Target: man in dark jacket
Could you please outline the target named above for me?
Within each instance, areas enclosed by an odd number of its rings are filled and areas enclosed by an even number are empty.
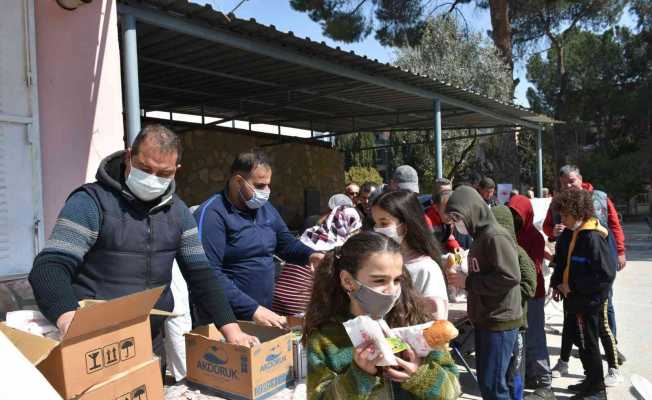
[[[579,348],[580,358],[587,377],[581,384],[568,387],[579,392],[573,399],[607,399],[599,344],[601,313],[606,315],[609,291],[616,274],[616,259],[612,256],[610,246],[607,240],[608,232],[594,216],[592,193],[579,189],[569,189],[558,194],[553,201],[553,207],[561,215],[561,222],[567,227],[557,239],[555,258],[556,267],[551,279],[555,300],[564,299],[565,317],[563,334],[573,338],[573,342]],[[604,351],[616,351],[612,348]]]
[[[516,244],[510,234],[497,223],[490,209],[474,188],[462,186],[456,189],[447,204],[445,212],[454,222],[457,230],[464,234],[468,234],[474,239],[468,255],[469,275],[464,279],[460,279],[460,274],[452,274],[448,275],[449,283],[461,287],[465,287],[468,293],[468,316],[475,327],[477,369],[481,392],[484,399],[512,399],[507,382],[508,367],[517,339],[517,332],[522,322],[522,313],[520,286],[521,277]]]
[[[108,300],[164,285],[165,289],[155,308],[172,311],[174,302],[170,289],[173,260],[177,260],[185,279],[189,283],[191,297],[202,305],[229,342],[245,345],[256,343],[257,339],[242,332],[239,327],[222,289],[214,277],[198,238],[196,224],[188,208],[175,193],[174,175],[180,166],[181,146],[178,138],[171,130],[159,125],[149,125],[141,131],[130,149],[119,151],[105,158],[97,169],[96,182],[84,185],[73,192],[66,201],[45,247],[36,257],[29,278],[39,308],[47,318],[57,325],[62,333],[66,332],[82,299],[97,299]],[[162,318],[151,318],[154,351],[159,355],[163,355]]]
[[[281,327],[286,325],[286,318],[271,311],[273,297],[276,268],[273,258],[274,253],[292,264],[316,266],[323,257],[323,253],[317,252],[301,243],[288,229],[280,214],[268,200],[271,192],[272,169],[268,158],[262,152],[248,152],[237,155],[232,165],[230,177],[225,189],[205,201],[194,213],[198,224],[199,236],[215,274],[220,282],[238,319],[252,320],[262,325]]]

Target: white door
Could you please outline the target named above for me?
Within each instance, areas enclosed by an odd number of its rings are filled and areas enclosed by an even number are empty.
[[[40,158],[40,148],[38,130],[34,30],[34,0],[13,0],[3,3],[0,15],[0,39],[0,56],[0,279],[28,273],[34,257],[43,242],[42,223],[42,206]]]

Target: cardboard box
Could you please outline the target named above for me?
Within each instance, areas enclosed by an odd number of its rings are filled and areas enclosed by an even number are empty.
[[[0,324],[0,329],[16,346],[41,372],[62,397],[69,399],[82,394],[94,385],[107,381],[116,375],[153,359],[149,317],[149,313],[163,291],[162,287],[78,309],[67,333],[60,342],[26,333]]]
[[[187,380],[194,384],[207,388],[212,392],[227,399],[240,400],[244,399],[257,400],[266,398],[285,388],[293,382],[292,333],[281,329],[258,326],[250,322],[239,322],[241,328],[245,333],[257,336],[262,344],[251,348],[229,344],[223,341],[223,337],[213,325],[199,327],[186,334]]]
[[[158,357],[121,373],[106,381],[93,386],[75,400],[164,400],[164,392]]]

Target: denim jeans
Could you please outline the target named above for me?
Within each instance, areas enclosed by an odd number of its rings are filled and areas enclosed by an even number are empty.
[[[508,370],[508,379],[507,381],[510,392],[511,398],[515,400],[523,400],[523,394],[525,374],[525,330],[519,330],[517,336],[510,363]]]
[[[479,384],[483,400],[513,400],[508,383],[508,371],[515,345],[517,340],[518,330],[514,329],[505,331],[492,331],[480,328],[476,328],[475,336],[476,352],[476,365]]]
[[[545,298],[535,298],[528,300],[528,312],[527,317],[528,323],[528,327],[526,339],[526,376],[528,380],[536,380],[538,385],[544,387],[550,387],[552,382],[552,378],[545,331],[545,314],[544,310],[545,302]]]

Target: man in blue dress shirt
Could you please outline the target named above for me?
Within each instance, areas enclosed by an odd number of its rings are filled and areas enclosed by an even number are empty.
[[[274,254],[293,264],[317,266],[323,257],[323,253],[316,252],[303,244],[291,234],[279,213],[268,201],[271,190],[272,169],[268,159],[263,152],[246,152],[238,155],[232,165],[230,178],[224,190],[205,201],[194,213],[198,226],[200,240],[220,282],[238,319],[249,320],[268,326],[285,327],[286,319],[270,310],[273,296],[275,273]]]

